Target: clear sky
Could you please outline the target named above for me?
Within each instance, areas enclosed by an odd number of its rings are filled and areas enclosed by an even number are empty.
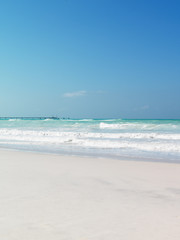
[[[0,5],[0,116],[53,116],[77,118],[180,118],[180,1],[170,0],[60,0],[33,0],[29,1],[23,0],[1,0]]]

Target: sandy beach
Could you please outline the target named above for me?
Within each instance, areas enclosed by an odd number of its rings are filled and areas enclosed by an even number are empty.
[[[175,240],[180,238],[180,164],[170,163],[163,163],[135,161],[126,161],[107,159],[55,155],[5,150],[0,150],[0,238],[4,240],[18,240],[22,239],[31,240],[66,240],[117,240],[121,239],[126,240],[134,239],[141,240]]]

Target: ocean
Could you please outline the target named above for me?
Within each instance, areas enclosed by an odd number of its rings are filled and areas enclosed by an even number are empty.
[[[180,120],[139,120],[117,119],[69,119],[47,118],[0,118],[0,147],[21,150],[63,154],[104,157],[121,158],[125,157],[129,158],[146,159],[152,159],[160,161],[173,161],[180,162]]]

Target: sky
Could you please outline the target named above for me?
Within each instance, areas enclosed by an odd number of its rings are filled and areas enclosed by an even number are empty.
[[[23,0],[1,0],[0,5],[0,116],[52,116],[76,118],[136,118],[176,119],[180,118],[180,0],[170,0],[86,0],[33,0],[29,1]]]

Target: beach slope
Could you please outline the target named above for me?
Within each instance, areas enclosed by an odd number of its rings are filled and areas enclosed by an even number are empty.
[[[153,240],[172,240],[180,239],[180,164],[136,161],[123,161],[119,160],[82,157],[65,156],[5,150],[0,150],[0,239],[7,240],[16,240],[23,239],[30,240],[34,239],[39,240],[118,240]]]

